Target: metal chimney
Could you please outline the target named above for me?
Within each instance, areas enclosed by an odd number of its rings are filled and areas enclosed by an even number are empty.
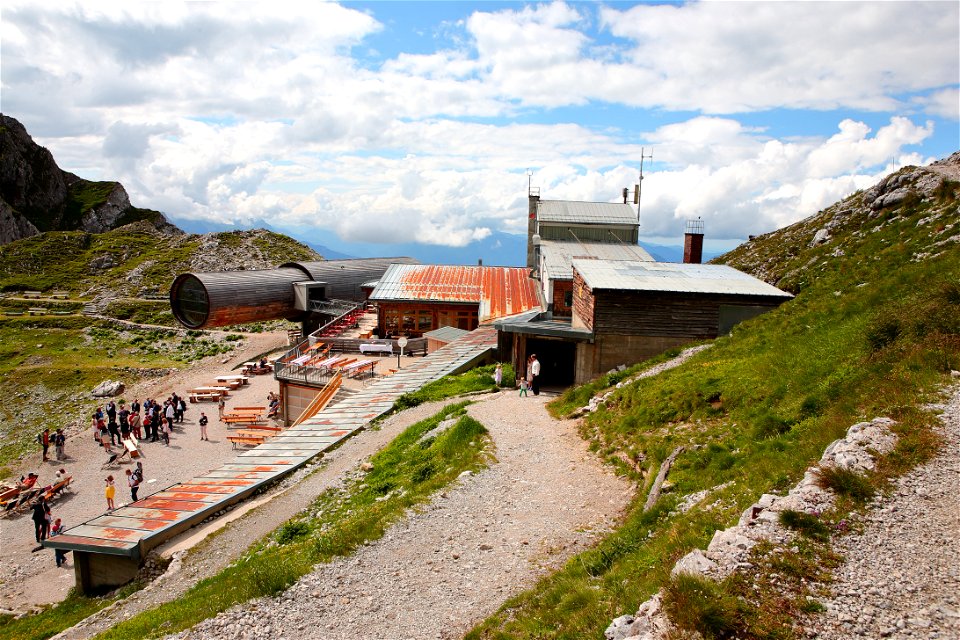
[[[701,264],[702,260],[703,236],[703,221],[699,218],[696,220],[690,220],[686,221],[684,248],[683,263]]]

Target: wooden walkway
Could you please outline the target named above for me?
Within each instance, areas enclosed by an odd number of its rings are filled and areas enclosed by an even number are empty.
[[[276,481],[363,428],[371,421],[391,408],[396,398],[444,376],[465,370],[481,362],[497,344],[497,331],[491,328],[481,327],[392,375],[376,381],[347,399],[328,407],[303,423],[280,432],[265,443],[244,452],[220,467],[78,525],[43,543],[45,547],[74,551],[77,586],[86,592],[117,586],[132,579],[148,551],[228,506],[240,502],[264,486]]]

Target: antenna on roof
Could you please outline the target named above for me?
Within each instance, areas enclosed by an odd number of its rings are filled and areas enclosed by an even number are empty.
[[[641,157],[639,181],[638,182],[635,189],[635,203],[637,206],[637,217],[638,227],[640,224],[640,205],[643,175],[643,165],[644,159],[653,159],[652,150],[650,155],[645,155],[645,148],[641,147]]]

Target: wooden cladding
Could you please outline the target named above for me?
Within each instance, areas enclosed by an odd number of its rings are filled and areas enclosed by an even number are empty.
[[[460,305],[417,303],[391,303],[380,301],[378,313],[378,324],[380,335],[402,335],[418,337],[424,333],[445,326],[450,326],[469,331],[476,329],[479,324],[478,315],[478,305]]]
[[[660,292],[641,292],[607,291],[597,292],[594,310],[594,330],[598,332],[628,335],[684,337],[697,339],[718,337],[720,323],[720,306],[733,306],[766,307],[772,310],[784,300],[777,298],[763,298],[756,296],[735,296],[731,295]]]

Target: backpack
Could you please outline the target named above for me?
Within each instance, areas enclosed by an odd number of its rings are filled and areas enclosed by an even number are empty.
[[[42,444],[43,442],[43,435],[41,431],[40,433],[38,433],[36,438],[37,442],[37,443]]]

